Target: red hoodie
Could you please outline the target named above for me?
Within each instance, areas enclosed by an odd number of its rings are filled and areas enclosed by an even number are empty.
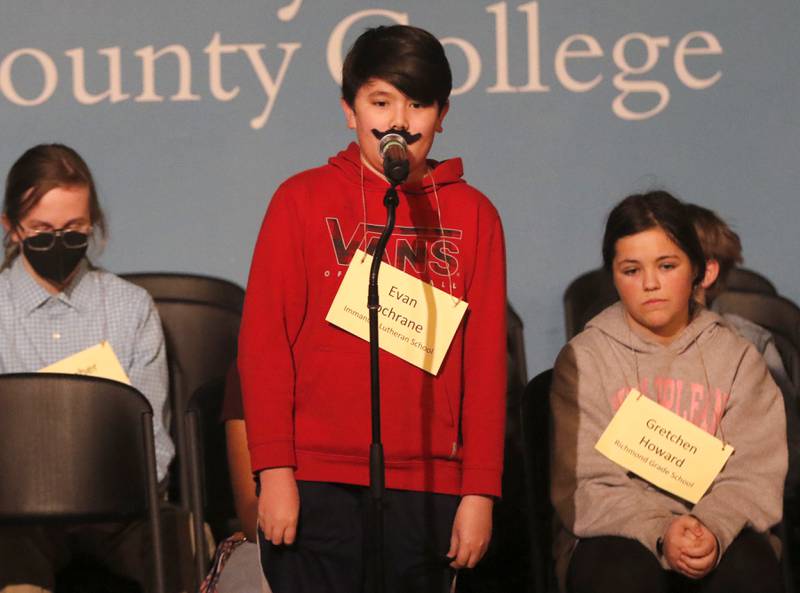
[[[324,320],[352,257],[365,235],[362,187],[366,203],[366,239],[372,251],[386,220],[383,198],[389,184],[361,164],[358,146],[353,143],[324,166],[298,174],[281,185],[271,200],[256,244],[250,272],[239,343],[239,361],[252,470],[292,465],[296,479],[366,485],[369,481],[369,447],[371,438],[369,344]],[[486,197],[463,181],[461,159],[454,159],[430,164],[442,213],[439,221],[431,177],[426,175],[420,188],[400,187],[396,226],[386,250],[387,262],[448,292],[451,278],[453,294],[465,299],[470,306],[436,377],[387,352],[380,351],[382,435],[386,460],[386,487],[460,495],[479,494],[499,496],[502,470],[506,378],[505,277],[504,240],[498,213]]]

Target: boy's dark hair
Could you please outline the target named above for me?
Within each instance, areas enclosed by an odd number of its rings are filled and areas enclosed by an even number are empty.
[[[425,105],[436,103],[440,110],[447,104],[452,87],[452,73],[442,45],[431,33],[416,27],[404,25],[392,25],[367,29],[355,42],[345,58],[342,74],[342,97],[352,109],[358,89],[371,79],[381,79],[391,84],[409,97]]]
[[[705,256],[707,260],[716,260],[719,265],[719,273],[716,281],[706,289],[706,298],[709,303],[724,291],[730,271],[738,264],[743,263],[741,239],[714,211],[695,204],[686,204],[686,208],[693,223]]]
[[[91,224],[99,233],[101,239],[106,239],[107,227],[105,216],[99,204],[95,183],[89,167],[79,154],[70,147],[60,144],[41,144],[28,149],[12,166],[7,176],[3,211],[12,229],[18,228],[22,219],[35,207],[48,192],[55,188],[87,187],[89,194],[89,204]],[[7,233],[4,239],[5,255],[1,270],[10,265],[19,253],[19,245],[11,240],[11,233]]]
[[[602,251],[605,270],[610,272],[616,252],[616,244],[619,239],[657,227],[661,228],[687,255],[695,271],[694,286],[699,285],[705,274],[705,256],[699,240],[684,203],[677,199],[667,192],[658,190],[642,194],[630,195],[617,204],[609,215],[604,234]]]

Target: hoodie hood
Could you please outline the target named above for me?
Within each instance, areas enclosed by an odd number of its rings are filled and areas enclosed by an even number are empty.
[[[360,148],[357,143],[353,142],[346,148],[328,159],[328,163],[340,172],[347,182],[360,187],[361,183],[361,171],[363,166],[363,177],[365,190],[385,192],[390,183],[376,174],[361,162]],[[461,158],[452,158],[441,162],[429,159],[427,163],[437,188],[458,183],[465,183],[463,176],[463,166]],[[432,190],[433,183],[430,175],[425,175],[421,184],[403,184],[398,187],[404,194],[425,194]]]
[[[666,346],[643,338],[632,330],[625,319],[625,312],[621,302],[617,302],[603,311],[588,322],[586,328],[596,328],[611,339],[634,351],[646,353],[671,352],[675,354],[681,354],[697,341],[711,327],[726,324],[718,314],[701,307],[694,315],[690,323],[676,339]]]

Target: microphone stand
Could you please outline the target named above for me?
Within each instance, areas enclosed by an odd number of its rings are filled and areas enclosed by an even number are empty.
[[[385,588],[384,575],[384,538],[383,499],[385,487],[385,467],[381,433],[378,326],[379,299],[378,286],[378,274],[387,243],[394,228],[396,211],[399,200],[396,188],[398,184],[392,182],[384,197],[384,204],[387,210],[387,221],[374,252],[370,270],[368,295],[370,350],[372,444],[370,448],[370,491],[372,507],[373,525],[372,534],[374,538],[372,556],[375,581],[374,589],[375,593],[383,593]]]

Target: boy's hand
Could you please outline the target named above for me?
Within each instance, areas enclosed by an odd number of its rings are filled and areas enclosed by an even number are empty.
[[[452,528],[451,543],[447,556],[453,559],[450,566],[457,569],[464,568],[473,568],[486,552],[491,537],[493,498],[479,495],[466,495],[462,499],[458,507]]]
[[[692,579],[699,579],[707,575],[716,564],[718,549],[717,539],[697,518],[687,515],[674,518],[663,539],[663,551],[668,563],[675,571],[679,572]]]
[[[289,467],[282,467],[262,470],[259,475],[261,489],[258,504],[258,521],[265,538],[274,545],[290,544],[294,543],[296,533],[300,504],[298,491],[293,469]]]

